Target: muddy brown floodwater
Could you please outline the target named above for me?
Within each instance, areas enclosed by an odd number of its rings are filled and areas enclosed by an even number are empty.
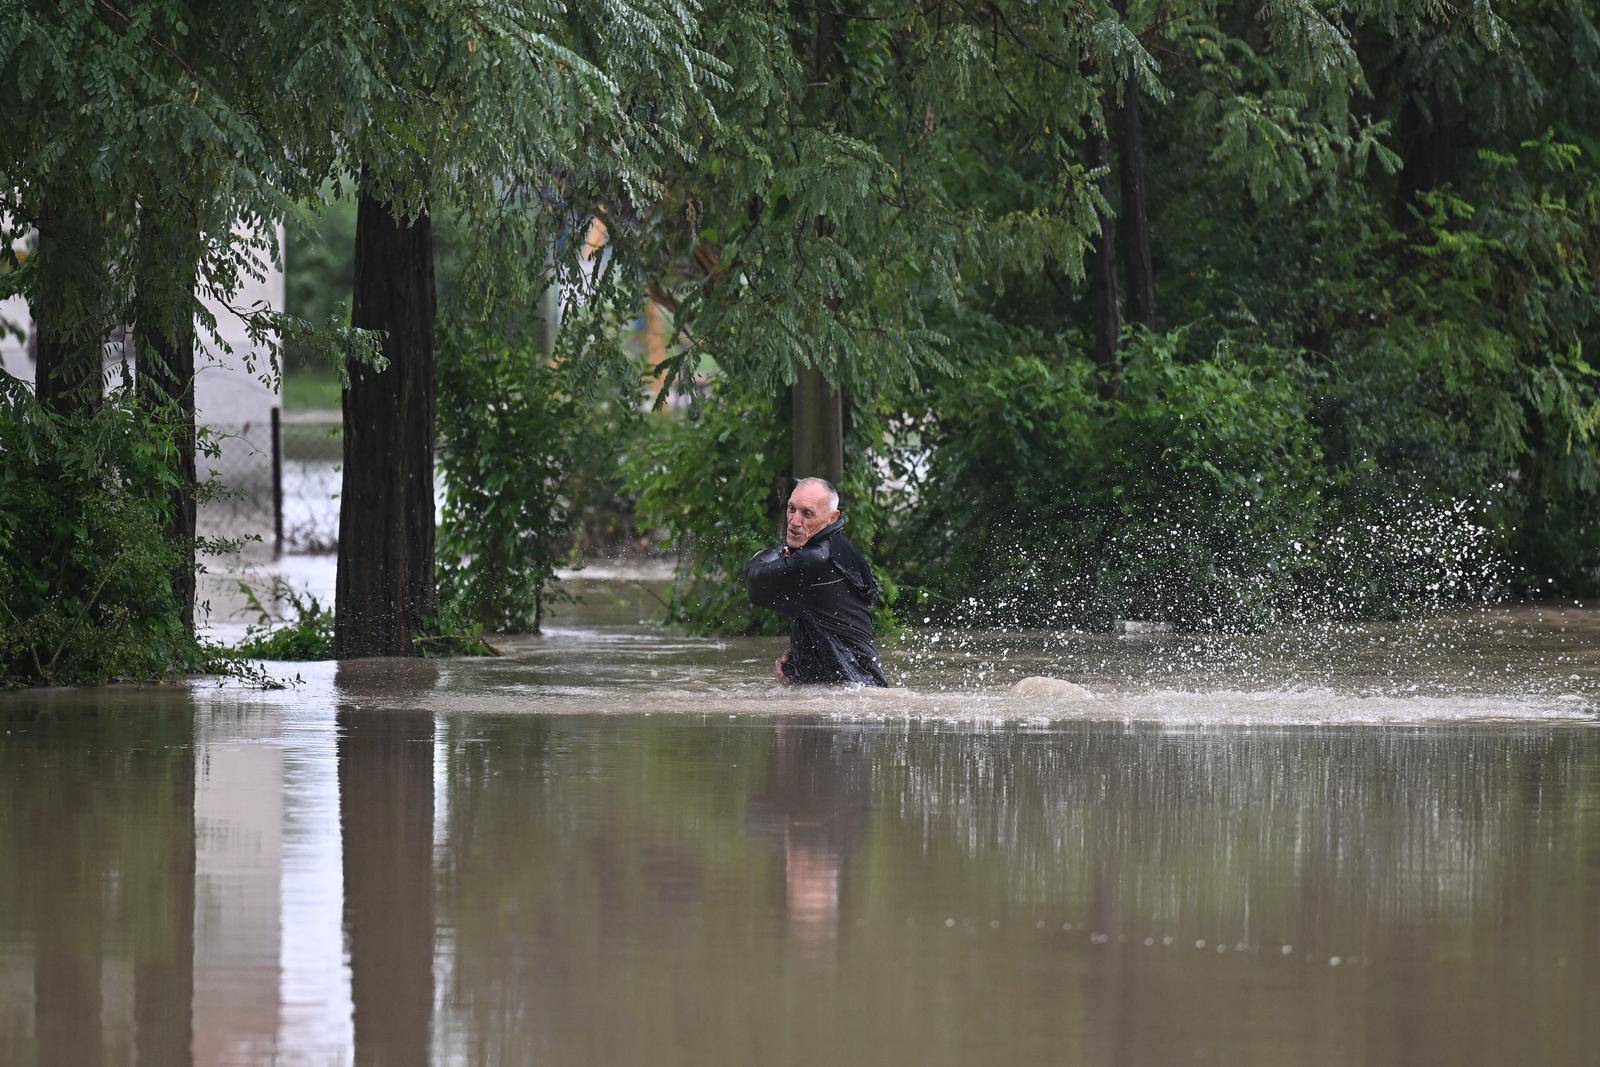
[[[631,581],[587,581],[590,604],[491,660],[276,666],[303,683],[278,693],[196,684],[0,696],[0,1064],[955,1064],[959,1063],[1570,1064],[1598,1062],[1600,986],[1600,611],[1526,608],[1355,630],[1205,640],[1161,634],[922,633],[891,644],[886,659],[908,688],[888,693],[783,690],[766,680],[778,642],[688,640],[639,625],[652,601]],[[1064,678],[1089,694],[1014,696],[1009,684],[1030,674]]]

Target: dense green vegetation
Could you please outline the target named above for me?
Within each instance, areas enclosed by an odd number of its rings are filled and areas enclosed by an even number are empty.
[[[972,64],[965,79],[942,74],[936,97],[919,96],[918,19],[850,25],[840,45],[853,74],[834,127],[899,160],[915,140],[921,181],[943,198],[942,223],[966,222],[970,248],[954,238],[948,289],[932,283],[913,302],[941,343],[911,378],[852,380],[847,512],[900,583],[902,617],[1102,625],[1117,617],[1156,618],[1191,627],[1263,626],[1291,618],[1394,616],[1490,595],[1591,596],[1600,590],[1600,386],[1593,361],[1597,337],[1596,38],[1593,5],[1330,5],[1128,4],[1121,25],[1137,37],[1110,72],[1020,18],[975,41],[948,25],[933,36]],[[634,470],[642,513],[690,552],[675,602],[680,617],[707,627],[758,625],[729,579],[772,513],[765,487],[789,468],[783,419],[746,375],[724,374],[712,388],[701,425],[670,429]],[[940,261],[910,256],[905,269],[921,278]]]
[[[33,406],[14,383],[9,383],[0,425],[0,452],[7,462],[0,482],[0,597],[6,624],[0,628],[0,663],[7,664],[6,674],[22,674],[46,682],[70,682],[105,672],[137,676],[163,672],[174,662],[196,666],[201,652],[184,632],[168,575],[182,563],[181,551],[164,537],[163,485],[170,468],[168,453],[177,446],[172,433],[124,397],[115,397],[67,432]],[[73,499],[78,505],[71,513],[54,506],[57,498]],[[66,573],[76,577],[69,585],[58,578]]]
[[[770,534],[787,479],[816,473],[842,480],[852,532],[881,567],[901,617],[1102,624],[1133,615],[1199,628],[1271,625],[1287,618],[1395,615],[1485,595],[1592,596],[1600,586],[1600,379],[1596,372],[1600,40],[1594,3],[1380,0],[927,4],[582,3],[209,5],[146,0],[119,5],[17,3],[1,34],[0,210],[9,222],[0,294],[27,296],[39,326],[40,388],[4,383],[6,603],[0,675],[49,681],[36,653],[76,627],[84,656],[72,677],[143,676],[186,667],[194,554],[193,377],[199,293],[227,294],[278,250],[265,220],[289,225],[290,312],[238,311],[289,365],[344,375],[344,490],[333,648],[339,655],[414,654],[464,623],[535,625],[555,571],[594,501],[623,494],[682,560],[671,612],[700,629],[759,628],[736,587],[738,563]],[[672,318],[670,353],[649,391],[687,398],[687,413],[623,418],[643,390],[633,322],[648,301]],[[100,342],[130,322],[140,346],[138,380],[127,402],[102,400]],[[174,636],[140,658],[99,653],[95,628],[139,619]],[[133,404],[160,433],[77,457]],[[109,523],[149,566],[100,581]],[[434,445],[443,445],[447,526],[433,529]]]

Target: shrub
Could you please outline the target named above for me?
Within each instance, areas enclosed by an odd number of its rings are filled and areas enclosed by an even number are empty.
[[[439,464],[444,480],[443,520],[437,533],[441,613],[492,631],[539,630],[546,602],[564,596],[556,580],[556,569],[571,558],[576,520],[572,476],[594,449],[609,453],[617,444],[585,426],[596,410],[579,405],[568,366],[552,363],[532,342],[491,336],[482,330],[446,331],[440,343]]]
[[[999,624],[1106,623],[1118,617],[1152,618],[1194,628],[1269,618],[1287,577],[1276,569],[1289,543],[1307,540],[1316,521],[1317,452],[1288,362],[1223,347],[1200,359],[1186,358],[1180,333],[1134,337],[1124,351],[1116,393],[1100,393],[1091,363],[1080,355],[1027,353],[990,356],[972,374],[939,382],[924,422],[928,459],[915,510],[894,539],[898,558],[914,562],[905,580],[929,614]]]
[[[285,580],[274,577],[271,589],[271,599],[289,606],[290,616],[278,621],[247,582],[239,582],[239,589],[246,599],[246,608],[257,615],[257,621],[246,628],[246,636],[233,650],[236,654],[250,658],[285,661],[307,661],[330,660],[334,658],[334,617],[332,608],[323,606],[315,596],[297,591]]]
[[[117,679],[144,680],[191,672],[222,672],[262,678],[187,632],[170,576],[190,562],[185,548],[166,539],[167,510],[176,473],[172,458],[181,441],[172,424],[150,414],[125,390],[114,391],[88,415],[63,416],[41,408],[26,385],[0,371],[0,685],[95,684]],[[216,552],[229,546],[202,540],[199,550]]]

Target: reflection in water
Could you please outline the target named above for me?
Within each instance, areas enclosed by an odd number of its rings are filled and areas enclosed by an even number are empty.
[[[871,732],[802,718],[776,719],[765,781],[750,801],[750,824],[756,831],[769,833],[781,842],[785,906],[790,929],[800,945],[813,950],[834,942],[839,933],[841,877],[857,841],[865,829],[871,808]]]
[[[277,1047],[283,921],[282,872],[284,864],[284,749],[277,741],[282,727],[276,717],[245,713],[209,717],[196,727],[196,816],[195,1015],[201,1022],[194,1036],[194,1053],[201,1064],[245,1064],[269,1058]]]
[[[342,698],[337,715],[340,824],[343,850],[345,940],[350,954],[356,1064],[361,1065],[425,1064],[430,1060],[429,1030],[433,1001],[434,896],[432,867],[434,721],[430,712],[362,709],[363,678],[342,670],[336,681]],[[426,661],[409,667],[410,682],[426,688],[434,667]]]
[[[187,693],[166,693],[159,705],[131,718],[119,707],[85,711],[54,695],[42,695],[27,709],[8,709],[0,737],[0,892],[0,1061],[9,1064],[190,1063],[195,861],[193,709]]]
[[[960,1062],[1006,1057],[1093,1062],[1164,1062],[1200,1054],[1273,1063],[1315,1052],[1332,1061],[1493,1062],[1540,1050],[1552,1063],[1580,1057],[1593,1035],[1584,999],[1600,991],[1597,963],[1571,948],[1600,936],[1588,887],[1600,869],[1600,788],[1595,737],[1591,732],[1486,730],[1175,732],[1087,723],[1057,730],[839,727],[829,724],[472,718],[456,721],[446,742],[450,804],[440,922],[450,927],[445,1027],[452,1052],[481,1062],[515,1062],[531,1046],[560,1061],[745,1062]],[[829,968],[812,967],[825,945]]]
[[[225,704],[168,692],[91,691],[0,702],[0,1064],[419,1063],[1176,1062],[1576,1063],[1593,1059],[1600,940],[1600,731],[1582,725],[1196,728],[1117,723],[846,723],[802,716],[438,715],[423,709],[452,686],[454,666],[373,664],[339,672],[328,698]]]

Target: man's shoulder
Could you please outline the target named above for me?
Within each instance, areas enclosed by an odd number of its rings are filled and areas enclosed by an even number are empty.
[[[791,550],[790,555],[796,565],[808,571],[823,568],[830,564],[833,554],[830,538],[822,538],[817,541],[809,543],[798,549]]]
[[[847,552],[859,554],[859,550],[848,536],[842,528],[833,534],[827,539],[830,543],[835,542],[839,543]]]

